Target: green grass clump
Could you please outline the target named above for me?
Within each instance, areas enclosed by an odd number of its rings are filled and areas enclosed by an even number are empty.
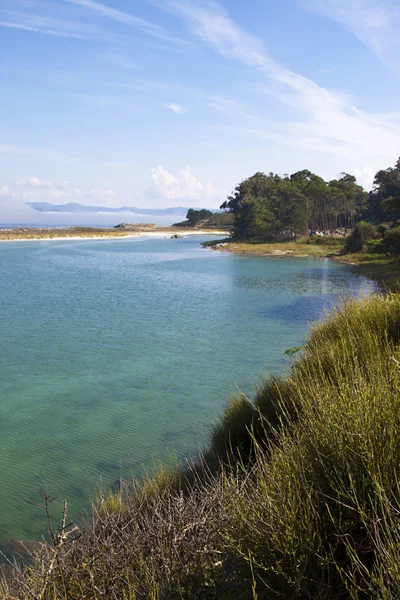
[[[322,246],[337,246],[340,248],[344,248],[345,244],[345,238],[343,237],[338,237],[326,236],[322,237],[318,236],[315,239],[315,244]]]
[[[302,356],[292,369],[291,377],[297,384],[296,407],[290,395],[281,399],[281,412],[296,415],[283,427],[268,455],[253,435],[256,451],[250,479],[245,477],[238,487],[237,478],[226,478],[225,498],[229,509],[229,543],[234,551],[244,559],[250,556],[264,583],[283,598],[398,598],[400,578],[400,364],[397,360],[400,334],[400,299],[394,296],[376,297],[360,302],[351,301],[314,329]]]
[[[29,600],[125,598],[163,600],[197,599],[248,600],[317,600],[398,600],[400,589],[400,296],[395,294],[348,301],[314,326],[299,356],[286,376],[265,379],[251,399],[241,395],[232,398],[212,436],[210,446],[198,462],[185,470],[160,470],[141,484],[122,484],[120,491],[107,496],[93,508],[92,520],[85,525],[82,537],[73,542],[61,528],[59,538],[65,542],[40,545],[29,567],[15,572],[13,579],[3,583],[4,593]]]

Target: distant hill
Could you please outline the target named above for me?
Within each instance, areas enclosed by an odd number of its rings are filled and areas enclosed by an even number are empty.
[[[88,206],[77,203],[69,203],[61,205],[56,205],[45,202],[30,202],[26,204],[38,212],[77,213],[117,213],[130,212],[136,214],[154,216],[181,216],[187,213],[188,209],[187,207],[173,207],[162,209],[149,209],[129,206],[114,208],[110,207]]]

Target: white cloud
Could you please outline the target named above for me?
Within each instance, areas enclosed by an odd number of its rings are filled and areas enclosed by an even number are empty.
[[[62,1],[77,5],[83,8],[93,11],[99,15],[113,20],[131,27],[135,27],[141,31],[162,40],[186,45],[188,43],[171,35],[165,28],[141,18],[133,15],[102,4],[93,0],[64,0]]]
[[[346,28],[363,43],[374,51],[381,58],[394,47],[400,50],[400,46],[398,33],[400,25],[400,7],[397,0],[300,0],[303,7],[311,11],[331,19],[341,24]]]
[[[62,37],[66,37],[84,40],[88,38],[82,34],[74,33],[75,32],[57,30],[43,29],[27,25],[5,21],[0,21],[0,27],[18,29],[31,32],[40,33],[53,36]]]
[[[34,187],[43,186],[47,187],[50,185],[51,187],[51,183],[49,182],[45,184],[42,182],[36,177],[31,177],[28,181],[28,183]]]
[[[8,187],[3,185],[4,186],[0,186],[0,196],[9,195],[11,195],[11,193]]]
[[[70,187],[69,182],[65,181],[61,183],[55,183],[51,181],[44,181],[33,175],[31,178],[18,180],[15,185],[19,186],[39,188],[47,188],[62,189],[66,189]]]
[[[372,189],[374,178],[375,178],[376,170],[371,167],[362,167],[364,168],[354,170],[354,175],[356,178],[358,183],[364,187],[368,192]]]
[[[346,95],[323,88],[313,81],[282,66],[267,53],[261,40],[249,35],[238,26],[215,1],[207,4],[185,0],[171,0],[166,6],[185,20],[196,36],[226,58],[238,61],[262,74],[265,82],[263,92],[281,103],[291,108],[294,116],[285,120],[270,119],[246,114],[242,109],[238,110],[237,116],[255,121],[253,127],[242,129],[247,134],[316,153],[323,153],[346,159],[347,169],[363,169],[360,165],[371,164],[375,168],[391,164],[400,152],[400,116],[395,114],[381,115],[368,113],[357,108]],[[234,104],[222,106],[220,101],[216,108],[234,112]],[[339,0],[343,5],[345,0]]]
[[[149,195],[154,198],[168,200],[170,206],[172,201],[176,201],[204,206],[215,207],[220,205],[224,200],[226,196],[226,190],[218,189],[208,182],[204,184],[199,181],[194,175],[190,166],[181,169],[176,176],[160,165],[156,167],[151,169],[153,183]]]
[[[176,114],[181,115],[187,114],[189,112],[184,107],[180,105],[175,103],[173,103],[164,105],[163,106]]]

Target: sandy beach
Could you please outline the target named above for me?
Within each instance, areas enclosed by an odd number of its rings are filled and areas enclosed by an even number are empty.
[[[74,241],[84,240],[117,239],[123,239],[141,237],[170,238],[175,235],[182,237],[197,235],[203,235],[229,236],[229,232],[225,231],[207,230],[203,230],[195,229],[182,231],[168,228],[155,231],[139,231],[135,232],[131,231],[120,231],[118,232],[106,229],[102,233],[98,233],[91,235],[87,231],[81,235],[75,233],[71,234],[68,229],[64,230],[60,229],[51,230],[51,234],[47,236],[49,229],[43,230],[43,236],[40,229],[28,229],[27,227],[25,231],[9,229],[0,230],[0,242],[19,242],[42,241],[65,241],[69,240]]]

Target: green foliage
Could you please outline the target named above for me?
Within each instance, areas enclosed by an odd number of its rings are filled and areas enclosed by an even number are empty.
[[[333,246],[344,247],[345,243],[345,239],[342,237],[334,237],[328,236],[320,237],[322,236],[317,236],[315,240],[315,244],[323,246]]]
[[[193,209],[189,209],[187,213],[186,218],[191,226],[195,225],[199,222],[203,220],[207,219],[213,216],[213,215],[212,211],[205,209],[197,210]]]
[[[244,478],[238,490],[237,478],[227,478],[225,499],[229,506],[229,544],[245,561],[250,554],[262,580],[278,598],[369,598],[393,600],[397,597],[400,573],[399,533],[400,471],[400,371],[396,349],[400,339],[400,298],[391,296],[356,302],[352,301],[313,331],[302,356],[292,371],[297,391],[296,418],[281,430],[278,441],[267,453],[255,440],[256,455],[251,482]],[[293,398],[285,394],[280,403],[288,409],[292,407]]]
[[[377,232],[383,235],[384,235],[389,231],[389,227],[385,225],[381,224],[383,225],[379,225],[376,229]]]
[[[343,173],[341,179],[327,182],[309,171],[302,171],[289,176],[281,177],[273,173],[268,174],[258,173],[238,185],[233,193],[221,207],[232,211],[235,217],[234,234],[237,239],[264,241],[281,237],[291,237],[306,233],[308,228],[316,230],[332,230],[339,226],[348,227],[352,225],[356,216],[361,213],[369,195],[356,183],[355,177]]]
[[[367,219],[376,222],[384,220],[395,220],[400,218],[400,158],[394,167],[378,171],[375,177],[373,190],[368,194],[356,181],[353,175],[342,173],[340,178],[328,182],[307,170],[300,171],[289,176],[282,177],[273,173],[266,174],[259,172],[239,184],[221,207],[230,210],[235,217],[234,236],[238,239],[245,240],[264,241],[281,237],[305,233],[308,229],[316,231],[333,231],[339,228],[348,229],[354,227],[355,222]]]
[[[369,198],[369,208],[370,216],[378,221],[396,219],[400,218],[400,157],[394,168],[391,167],[385,170],[378,171],[374,180],[374,186]]]
[[[214,213],[206,222],[207,227],[214,227],[220,229],[225,229],[229,232],[233,227],[234,221],[234,217],[232,213],[228,212],[222,212],[220,213]]]
[[[395,227],[388,231],[385,236],[383,242],[383,246],[386,251],[395,254],[400,254],[400,227]]]
[[[373,225],[369,223],[361,221],[356,226],[354,230],[350,236],[346,240],[346,247],[347,251],[352,252],[358,252],[362,251],[366,244],[372,239],[375,234],[375,229]]]
[[[234,217],[232,213],[228,212],[213,213],[206,209],[196,210],[190,208],[185,221],[173,224],[176,227],[193,227],[209,229],[220,229],[229,231],[233,228]]]

